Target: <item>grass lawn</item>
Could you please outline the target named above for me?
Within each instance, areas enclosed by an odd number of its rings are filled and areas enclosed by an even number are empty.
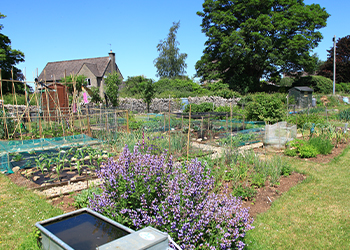
[[[299,159],[291,159],[291,163],[297,170],[307,174],[308,178],[302,183],[296,186],[283,195],[280,199],[273,203],[271,209],[265,213],[257,216],[254,223],[255,229],[249,232],[247,236],[248,249],[350,249],[350,148],[348,147],[337,157],[327,164],[319,164]]]
[[[0,249],[8,250],[9,249],[38,249],[36,246],[35,237],[33,237],[34,225],[37,222],[63,213],[63,211],[50,205],[45,199],[35,194],[31,191],[27,190],[12,183],[7,177],[0,173]]]

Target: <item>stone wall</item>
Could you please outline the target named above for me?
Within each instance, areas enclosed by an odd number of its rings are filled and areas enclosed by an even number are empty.
[[[221,97],[213,96],[209,97],[205,96],[205,97],[188,97],[188,103],[200,104],[204,102],[212,102],[216,106],[229,106],[232,102],[232,105],[236,105],[240,98],[225,99]],[[119,109],[122,109],[132,111],[136,111],[140,113],[144,113],[147,112],[147,106],[142,99],[126,98],[120,98],[119,103]],[[150,106],[150,112],[167,112],[169,109],[169,98],[154,98]],[[172,112],[181,110],[182,105],[180,97],[176,99],[171,98],[171,110]]]
[[[123,110],[136,111],[140,113],[146,113],[147,111],[147,105],[142,99],[126,98],[120,98],[119,101],[119,106],[118,108]],[[163,112],[168,112],[169,110],[169,98],[156,98],[154,99],[153,99],[150,105],[150,112],[154,113]],[[172,112],[177,111],[181,109],[181,103],[180,99],[171,99],[170,103],[171,109]]]
[[[146,103],[144,103],[142,99],[128,98],[120,98],[118,110],[119,109],[123,110],[136,111],[139,113],[147,113],[147,107]],[[221,97],[212,96],[208,97],[188,97],[188,103],[190,104],[194,103],[195,104],[200,104],[204,102],[212,102],[216,106],[223,106],[227,105],[228,107],[232,102],[232,105],[236,105],[239,98],[225,99]],[[150,112],[154,113],[163,112],[168,112],[169,108],[169,98],[154,98],[150,106]],[[180,98],[172,98],[170,103],[171,107],[171,111],[174,112],[181,110],[182,105]],[[15,114],[17,111],[16,105],[12,105],[8,104],[3,106],[9,111],[9,113]],[[25,105],[17,105],[19,113],[23,113],[26,107]],[[29,106],[29,112],[37,112],[37,106]],[[2,110],[1,102],[0,107]]]
[[[15,105],[7,104],[3,106],[7,109],[8,113],[13,116],[15,116],[17,115],[17,111],[18,109],[18,113],[21,114],[25,111],[26,107],[26,105]],[[37,112],[37,106],[29,106],[28,108],[29,112]],[[2,112],[2,104],[0,101],[0,109]]]
[[[241,99],[239,98],[235,98],[227,99],[220,97],[216,96],[212,96],[208,97],[209,96],[206,96],[202,97],[189,97],[188,100],[189,103],[200,104],[205,102],[209,102],[214,103],[215,106],[230,106],[232,102],[232,105],[237,105],[237,102]]]

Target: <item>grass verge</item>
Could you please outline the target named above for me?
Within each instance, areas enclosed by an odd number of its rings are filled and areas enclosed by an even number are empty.
[[[8,250],[9,249],[38,249],[34,235],[34,224],[45,219],[62,214],[63,211],[50,205],[44,198],[39,196],[31,191],[13,184],[6,176],[0,174],[0,231],[1,229],[0,238],[0,249]]]
[[[350,187],[349,183],[350,175],[350,149],[348,146],[343,153],[328,164],[319,164],[299,159],[290,159],[293,166],[300,172],[306,173],[308,177],[304,182],[296,186],[283,195],[280,199],[273,203],[271,209],[267,212],[257,216],[254,223],[255,229],[248,232],[246,241],[248,244],[248,249],[350,249]]]

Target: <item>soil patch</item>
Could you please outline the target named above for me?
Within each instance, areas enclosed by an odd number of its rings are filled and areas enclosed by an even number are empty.
[[[76,209],[74,205],[74,200],[73,196],[81,192],[79,191],[80,192],[75,192],[74,195],[63,195],[59,197],[51,199],[49,201],[52,205],[57,207],[63,210],[65,214],[66,213],[71,212],[76,210]]]
[[[257,189],[257,194],[252,201],[243,201],[243,207],[247,208],[248,207],[250,208],[249,213],[253,218],[258,214],[265,212],[271,207],[272,202],[279,198],[282,194],[286,192],[291,188],[304,180],[306,176],[302,174],[295,172],[288,176],[282,176],[280,179],[280,185],[276,186],[272,186],[267,185],[264,187]]]
[[[40,186],[41,185],[37,184],[30,180],[24,177],[18,172],[15,173],[7,175],[10,180],[15,184],[22,187],[31,188],[35,188]]]
[[[43,173],[35,168],[25,169],[18,171],[21,175],[34,183],[40,186],[51,184],[58,184],[62,182],[72,181],[82,179],[96,177],[95,169],[86,166],[82,166],[79,172],[76,167],[70,168],[71,167],[66,167],[60,170],[60,175],[58,176],[54,168],[49,171],[50,172],[46,171]]]

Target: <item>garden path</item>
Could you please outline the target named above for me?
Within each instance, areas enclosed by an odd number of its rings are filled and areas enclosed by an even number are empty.
[[[224,151],[224,148],[222,147],[218,147],[210,145],[200,143],[196,142],[192,142],[192,146],[193,146],[206,151],[212,151],[214,152],[211,157],[213,159],[215,159],[221,157]],[[263,146],[263,143],[261,142],[257,143],[256,143],[239,147],[238,151],[241,152],[245,151],[246,150],[257,148],[259,148]]]

